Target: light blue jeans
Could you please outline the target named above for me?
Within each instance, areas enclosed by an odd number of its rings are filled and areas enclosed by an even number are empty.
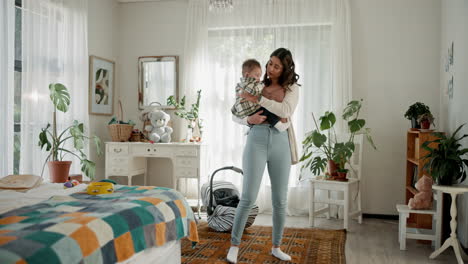
[[[250,210],[253,206],[257,198],[264,171],[266,164],[268,167],[268,173],[270,178],[273,210],[273,246],[280,246],[283,233],[287,200],[288,183],[291,164],[291,158],[289,142],[287,131],[280,132],[275,128],[267,124],[254,125],[249,131],[243,155],[243,186],[241,198],[237,208],[231,235],[231,245],[240,245],[242,235]]]

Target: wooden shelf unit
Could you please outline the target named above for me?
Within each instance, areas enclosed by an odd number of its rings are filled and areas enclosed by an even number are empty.
[[[428,172],[422,168],[428,162],[421,158],[428,154],[428,151],[422,148],[422,144],[427,141],[431,141],[438,138],[434,135],[433,136],[434,131],[429,132],[413,131],[411,130],[407,132],[407,146],[406,169],[406,203],[419,192],[415,188],[414,184],[424,175],[430,176]],[[431,229],[432,225],[432,216],[425,214],[410,214],[407,225],[422,228]],[[438,145],[432,142],[429,147],[435,147]],[[413,177],[417,175],[417,178]],[[417,169],[417,174],[415,172]]]

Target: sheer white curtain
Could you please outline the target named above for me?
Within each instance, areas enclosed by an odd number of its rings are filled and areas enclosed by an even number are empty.
[[[219,167],[232,164],[241,167],[242,153],[245,140],[245,129],[232,121],[230,109],[235,100],[235,85],[241,76],[241,65],[246,58],[255,58],[265,65],[273,51],[280,47],[285,47],[292,52],[297,72],[300,76],[300,101],[293,118],[299,147],[305,133],[313,128],[311,112],[321,115],[324,111],[341,109],[350,96],[351,83],[347,80],[351,65],[342,63],[350,61],[349,43],[341,43],[341,41],[350,41],[346,37],[337,35],[349,33],[349,21],[340,17],[347,7],[346,0],[279,0],[275,1],[265,0],[252,1],[244,0],[235,1],[235,7],[231,13],[216,13],[208,12],[206,1],[194,0],[189,3],[189,16],[187,42],[191,44],[186,51],[186,60],[190,62],[185,71],[185,92],[191,94],[198,89],[202,89],[201,116],[205,121],[205,125],[203,139],[207,145],[209,160],[208,168],[210,172]],[[307,186],[299,182],[300,164],[291,168],[288,213],[293,215],[307,213]],[[269,179],[265,170],[262,186],[257,201],[261,211],[271,211],[271,195]],[[240,178],[226,172],[224,179],[231,181],[240,186]]]
[[[0,120],[0,151],[2,158],[0,158],[0,177],[2,177],[12,173],[13,169],[13,112],[14,76],[14,40],[15,10],[14,1],[1,1],[0,6],[0,31],[2,32],[0,40],[0,111],[2,116]]]
[[[47,154],[38,147],[38,134],[47,124],[52,122],[53,105],[50,100],[48,87],[50,83],[58,82],[63,84],[68,88],[71,98],[70,110],[64,114],[60,112],[57,117],[58,129],[63,129],[72,123],[74,119],[84,123],[86,128],[88,124],[88,63],[87,40],[87,0],[23,0],[23,64],[22,87],[21,128],[21,150],[20,173],[29,173],[40,174]],[[80,169],[79,161],[68,155],[66,160],[73,160],[71,173],[78,173]],[[47,166],[43,177],[48,178]]]

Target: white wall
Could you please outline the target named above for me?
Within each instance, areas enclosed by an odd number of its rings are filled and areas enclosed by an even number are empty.
[[[353,74],[353,98],[364,98],[363,116],[367,121],[367,125],[373,129],[373,136],[378,148],[377,152],[366,146],[363,155],[363,181],[361,186],[363,193],[363,212],[373,214],[396,214],[395,204],[405,203],[406,133],[411,124],[403,116],[409,105],[417,101],[424,102],[437,117],[439,112],[439,96],[440,4],[440,0],[354,0],[351,1]]]
[[[118,68],[120,73],[119,80],[121,89],[120,97],[124,105],[125,119],[130,118],[137,122],[137,128],[142,129],[142,125],[138,117],[139,114],[137,93],[138,89],[138,72],[137,63],[140,56],[179,55],[179,87],[183,76],[183,72],[184,54],[186,19],[186,13],[188,5],[187,1],[162,1],[160,2],[145,2],[137,3],[119,4],[120,33],[118,39],[119,47],[118,51],[119,55],[119,63]],[[166,177],[160,177],[166,175],[171,175],[172,168],[169,164],[167,160],[155,159],[150,159],[148,165],[150,179],[148,184],[172,187],[172,182]],[[184,134],[181,128],[182,124],[172,111],[165,111],[170,114],[173,121],[174,132],[172,136],[172,141],[180,141]],[[141,179],[136,178],[136,185]]]
[[[441,73],[440,87],[441,119],[447,120],[444,123],[444,131],[451,133],[460,125],[468,122],[468,111],[466,107],[468,96],[468,31],[465,29],[468,24],[468,1],[464,0],[447,0],[442,2],[441,45],[441,54],[440,75]],[[465,248],[468,247],[468,193],[459,198],[457,202],[458,212],[457,220],[459,224],[458,229],[458,235],[461,242]],[[454,42],[454,63],[449,72],[445,72],[444,66],[448,48],[452,41]],[[454,79],[453,100],[446,95],[447,81],[453,75]],[[468,125],[459,133],[462,134],[468,134]],[[468,140],[465,140],[463,146],[468,148]],[[467,180],[464,184],[468,184]]]
[[[88,0],[88,45],[89,55],[94,55],[115,61],[116,65],[116,76],[119,76],[118,47],[119,46],[117,41],[115,41],[118,34],[119,25],[118,14],[118,3],[114,0]],[[99,136],[103,142],[109,141],[110,137],[107,128],[107,124],[111,118],[111,116],[90,115],[90,133]],[[96,176],[98,180],[104,178],[104,170],[105,162],[104,155],[98,156],[93,145],[91,143],[90,154],[90,159],[96,162]],[[118,98],[120,85],[119,78],[115,78],[116,91],[115,98]],[[116,101],[114,98],[114,112],[116,108]]]

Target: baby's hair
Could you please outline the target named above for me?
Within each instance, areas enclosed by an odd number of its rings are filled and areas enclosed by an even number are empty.
[[[245,61],[244,61],[242,65],[242,75],[244,75],[250,72],[257,67],[261,69],[262,68],[260,63],[257,60],[253,59],[249,59]]]

